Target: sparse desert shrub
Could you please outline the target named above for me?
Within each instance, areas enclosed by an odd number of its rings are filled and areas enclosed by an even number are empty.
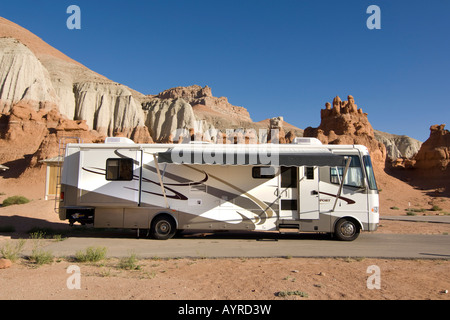
[[[426,209],[420,208],[421,209],[413,208],[409,208],[404,210],[412,212],[421,213],[426,212]]]
[[[2,206],[5,207],[13,205],[25,204],[30,202],[30,200],[25,197],[21,196],[13,196],[8,198],[3,201]]]
[[[29,260],[37,264],[38,265],[49,264],[53,262],[54,258],[53,253],[52,255],[51,251],[46,251],[41,248],[36,248],[32,250],[32,254],[30,255]]]
[[[437,205],[433,205],[433,206],[431,210],[432,211],[442,211],[442,208]]]
[[[21,252],[27,240],[21,239],[12,244],[9,240],[0,248],[0,253],[3,258],[10,260],[14,262],[18,259]]]
[[[63,232],[49,228],[34,227],[28,231],[29,234],[31,239],[53,239],[58,241],[62,241],[63,239]]]
[[[107,248],[105,247],[88,247],[84,252],[82,251],[77,251],[75,255],[75,259],[80,262],[97,262],[104,259],[106,256]]]
[[[309,297],[308,293],[297,290],[295,291],[281,291],[276,293],[276,296],[280,297],[284,297],[294,295],[299,296],[304,298],[308,298]]]
[[[137,254],[132,253],[129,257],[125,257],[120,260],[119,264],[119,268],[127,270],[140,270],[141,266],[138,263],[138,259],[136,255]]]

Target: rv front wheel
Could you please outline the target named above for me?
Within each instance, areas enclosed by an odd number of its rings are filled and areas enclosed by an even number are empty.
[[[172,217],[171,217],[167,215],[160,215],[155,218],[152,223],[150,231],[151,235],[154,239],[161,240],[167,240],[171,238],[175,235],[176,231],[176,227],[175,222]]]
[[[360,233],[360,228],[358,224],[353,220],[351,219],[341,219],[336,223],[335,230],[335,235],[339,240],[346,241],[353,241],[358,238],[358,237]]]

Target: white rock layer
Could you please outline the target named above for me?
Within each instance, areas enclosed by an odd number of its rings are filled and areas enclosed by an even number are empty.
[[[59,104],[59,99],[52,85],[49,74],[36,57],[27,47],[15,39],[7,38],[0,38],[0,94],[1,106],[0,111],[8,113],[12,105],[20,101],[34,102],[33,106],[37,109],[45,104]]]

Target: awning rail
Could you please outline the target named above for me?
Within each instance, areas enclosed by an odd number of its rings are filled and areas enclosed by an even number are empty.
[[[289,167],[298,166],[345,166],[346,162],[344,157],[333,153],[329,150],[324,148],[316,149],[304,149],[296,150],[292,148],[263,147],[257,148],[247,148],[243,147],[239,148],[224,148],[198,147],[188,146],[183,148],[179,147],[175,147],[163,152],[158,152],[158,163],[181,164],[223,165],[244,166],[255,166],[259,165],[274,166],[284,166]]]

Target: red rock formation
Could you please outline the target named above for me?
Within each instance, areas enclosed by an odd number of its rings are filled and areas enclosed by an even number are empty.
[[[379,167],[384,167],[386,156],[386,149],[384,145],[376,140],[374,136],[374,131],[368,120],[367,114],[356,106],[353,96],[349,95],[347,101],[342,101],[338,96],[334,98],[333,105],[327,102],[325,106],[325,109],[321,110],[321,125],[317,128],[307,127],[304,132],[304,137],[311,137],[318,138],[323,144],[357,144],[366,146],[370,151],[374,164]]]
[[[56,109],[48,110],[41,109],[37,113],[32,106],[21,103],[14,106],[7,118],[6,125],[2,133],[3,139],[0,140],[1,149],[0,158],[1,162],[13,161],[25,157],[31,158],[29,165],[31,167],[38,165],[40,160],[57,156],[59,148],[59,140],[66,136],[77,137],[88,142],[98,142],[102,139],[96,131],[90,131],[85,121],[78,121],[70,120],[60,114]]]
[[[415,168],[419,169],[445,171],[450,172],[450,131],[445,129],[445,124],[440,125],[435,125],[431,126],[430,131],[430,136],[428,140],[423,143],[419,151],[414,160],[416,161]]]

